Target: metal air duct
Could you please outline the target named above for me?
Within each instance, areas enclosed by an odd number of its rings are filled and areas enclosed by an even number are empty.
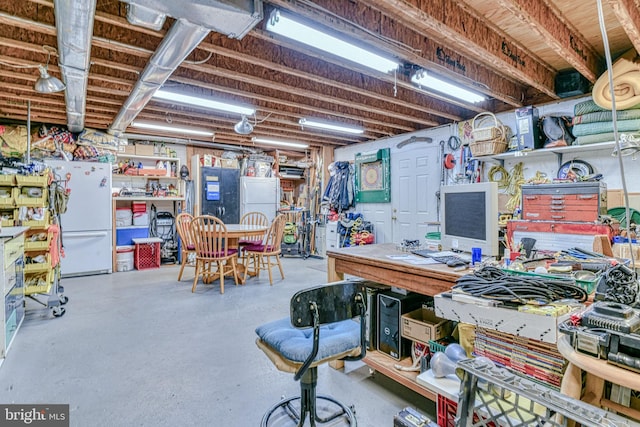
[[[150,28],[160,29],[167,15],[177,19],[184,19],[194,24],[225,35],[231,38],[242,39],[263,17],[262,0],[191,0],[187,2],[172,0],[121,0],[129,5],[127,18],[132,24],[141,25]]]
[[[263,15],[261,0],[196,0],[185,3],[172,0],[122,0],[134,7],[129,8],[128,19],[132,22],[151,28],[163,25],[165,15],[173,17],[177,19],[142,72],[130,95],[109,128],[109,132],[117,135],[123,132],[147,104],[157,89],[161,87],[170,76],[198,44],[206,37],[210,30],[216,31],[233,38],[241,38],[261,20]]]
[[[59,56],[58,63],[61,72],[62,78],[66,85],[65,96],[67,119],[67,126],[71,132],[79,132],[84,129],[86,98],[90,60],[91,43],[96,5],[96,0],[54,0],[54,8]]]

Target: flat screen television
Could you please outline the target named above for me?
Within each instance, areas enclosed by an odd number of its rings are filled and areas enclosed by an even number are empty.
[[[454,185],[441,187],[441,242],[444,250],[471,252],[471,248],[477,247],[481,248],[483,256],[499,256],[499,246],[498,223],[499,216],[498,207],[498,185],[493,182]]]

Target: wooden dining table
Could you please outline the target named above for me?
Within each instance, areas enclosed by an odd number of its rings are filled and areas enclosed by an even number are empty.
[[[258,236],[263,236],[268,229],[269,226],[240,224],[225,224],[227,231],[227,240],[230,248],[239,249],[239,239]],[[247,268],[245,264],[237,263],[237,271],[239,283],[244,284],[244,272]],[[248,271],[247,276],[254,276],[257,274],[252,271]]]

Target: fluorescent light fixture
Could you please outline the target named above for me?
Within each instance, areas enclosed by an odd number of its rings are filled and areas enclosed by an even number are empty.
[[[208,98],[204,98],[168,91],[163,89],[158,89],[152,97],[164,100],[188,105],[192,105],[206,108],[216,110],[235,113],[242,115],[250,116],[254,114],[255,110],[253,107],[243,106],[235,104],[231,104],[218,101]]]
[[[195,135],[202,136],[213,136],[215,132],[201,130],[190,128],[186,128],[171,126],[162,125],[153,123],[136,121],[131,123],[132,127],[162,131]]]
[[[357,134],[361,134],[365,131],[361,128],[353,127],[334,124],[327,122],[310,119],[301,118],[298,123],[302,126],[314,127],[333,131],[343,133]]]
[[[419,70],[411,78],[412,82],[420,86],[426,87],[467,102],[474,103],[480,102],[486,100],[486,97],[453,84],[444,80],[435,77],[425,70]]]
[[[386,73],[399,67],[399,63],[337,38],[328,34],[296,21],[288,16],[281,14],[279,10],[274,10],[271,14],[269,21],[267,22],[266,29],[270,31],[296,41],[368,67],[381,72]]]
[[[270,139],[258,137],[253,137],[251,142],[270,145],[275,145],[296,148],[308,148],[308,144],[290,142]]]

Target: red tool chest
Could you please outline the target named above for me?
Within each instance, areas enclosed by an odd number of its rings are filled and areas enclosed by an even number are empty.
[[[569,183],[526,185],[522,185],[522,220],[529,220],[552,221],[563,222],[567,221],[574,222],[597,222],[600,215],[607,215],[607,201],[606,184],[601,182],[579,182],[577,183]]]

